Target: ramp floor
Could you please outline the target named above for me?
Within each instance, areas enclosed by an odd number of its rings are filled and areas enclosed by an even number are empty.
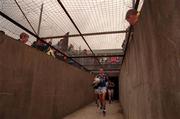
[[[119,103],[118,102],[114,102],[111,104],[107,103],[106,106],[107,104],[107,109],[106,109],[107,111],[106,116],[103,116],[102,112],[98,109],[100,108],[97,108],[96,104],[93,103],[89,105],[84,108],[77,111],[65,117],[64,119],[123,119],[123,117],[121,113],[121,108]]]

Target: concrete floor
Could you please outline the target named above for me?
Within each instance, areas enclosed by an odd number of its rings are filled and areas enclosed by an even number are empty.
[[[112,104],[108,104],[107,102],[107,112],[105,118],[102,113],[101,111],[100,113],[100,111],[93,102],[92,104],[91,104],[71,114],[65,117],[64,119],[123,119],[123,117],[121,113],[120,114],[121,110],[120,105],[118,102],[113,102]]]

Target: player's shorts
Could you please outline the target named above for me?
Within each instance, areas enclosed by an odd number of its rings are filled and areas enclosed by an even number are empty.
[[[99,94],[103,94],[107,92],[107,88],[105,87],[100,87],[98,88],[99,90]]]
[[[95,89],[94,90],[95,94],[99,94],[99,89],[97,88]]]

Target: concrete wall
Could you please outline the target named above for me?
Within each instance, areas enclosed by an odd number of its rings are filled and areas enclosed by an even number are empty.
[[[134,39],[131,40],[125,59],[125,61],[122,66],[120,76],[120,93],[121,101],[126,119],[180,119],[180,6],[179,8],[180,2],[179,0],[145,0],[145,1],[140,18],[139,23],[135,26]]]
[[[66,64],[43,53],[37,50],[27,46],[4,35],[0,32],[0,119],[60,119],[64,116],[88,104],[93,101],[93,91],[90,84],[92,80],[93,76],[85,72],[70,65]]]

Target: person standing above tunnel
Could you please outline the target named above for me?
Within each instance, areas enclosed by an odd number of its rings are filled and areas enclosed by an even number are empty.
[[[55,58],[54,50],[53,50],[49,45],[46,53],[51,56]],[[48,44],[52,46],[52,41],[49,41]]]
[[[135,25],[138,21],[140,13],[136,10],[135,9],[132,9],[128,10],[126,14],[126,18],[125,18],[129,23],[131,25]]]
[[[42,41],[38,39],[36,42],[35,40],[31,46],[32,47],[37,49],[41,51],[46,53],[48,50],[49,46],[48,45],[43,43]]]
[[[23,33],[20,34],[20,38],[19,41],[25,44],[28,40],[29,39],[29,35],[23,32]]]

